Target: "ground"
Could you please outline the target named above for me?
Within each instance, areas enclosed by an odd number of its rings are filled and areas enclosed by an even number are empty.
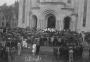
[[[48,53],[43,52],[46,54],[42,54],[42,53],[38,56],[33,56],[30,51],[32,50],[29,49],[23,49],[22,53],[19,57],[16,53],[14,61],[10,61],[13,62],[68,62],[68,60],[58,60],[52,55],[53,54],[48,52]],[[89,62],[90,60],[90,59],[82,59],[82,58],[78,60],[73,61],[76,62]],[[8,61],[3,59],[1,60],[0,58],[0,62],[6,62]],[[43,50],[43,49],[42,48],[42,50]],[[45,50],[45,49],[44,48],[44,50]]]

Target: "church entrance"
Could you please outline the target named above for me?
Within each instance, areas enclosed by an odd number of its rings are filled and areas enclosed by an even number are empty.
[[[33,28],[36,29],[37,29],[37,16],[35,15],[32,16],[33,20]]]
[[[71,17],[68,16],[64,18],[64,30],[69,30],[70,28]]]
[[[56,18],[53,14],[49,14],[47,20],[47,28],[55,28],[56,24]]]

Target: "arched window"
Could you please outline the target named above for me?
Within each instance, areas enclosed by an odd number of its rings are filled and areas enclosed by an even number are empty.
[[[35,15],[32,16],[33,20],[33,26],[36,30],[37,26],[37,16]]]
[[[66,30],[70,29],[70,27],[71,17],[68,16],[64,18],[64,29]]]
[[[71,0],[67,0],[67,3],[71,3]]]
[[[47,17],[47,28],[55,28],[56,24],[56,17],[52,14],[48,14]]]

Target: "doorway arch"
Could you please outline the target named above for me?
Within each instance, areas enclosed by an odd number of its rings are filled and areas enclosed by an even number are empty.
[[[37,26],[37,16],[35,15],[32,16],[33,22],[33,28],[35,28],[36,30]]]
[[[70,16],[66,16],[64,19],[64,30],[70,30],[70,26],[71,18]]]
[[[48,14],[47,17],[47,28],[55,28],[56,26],[56,19],[55,15],[51,14]]]

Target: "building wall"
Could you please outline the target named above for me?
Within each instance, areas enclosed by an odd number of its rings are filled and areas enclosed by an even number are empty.
[[[17,15],[13,15],[13,16],[10,22],[10,28],[16,28],[18,24],[18,22],[16,16]]]
[[[56,29],[59,30],[63,30],[63,21],[66,16],[70,16],[72,20],[70,25],[70,29],[73,31],[78,31],[78,32],[83,30],[90,31],[89,24],[90,23],[89,19],[90,13],[89,11],[90,7],[89,8],[90,4],[89,3],[90,1],[88,0],[87,1],[88,5],[87,3],[88,10],[87,8],[86,25],[84,28],[83,24],[83,20],[85,12],[84,9],[84,7],[85,3],[84,5],[85,0],[54,0],[56,1],[52,0],[26,0],[26,2],[24,3],[24,1],[25,0],[20,0],[19,5],[19,14],[18,27],[20,27],[25,28],[29,26],[31,28],[32,28],[36,25],[34,25],[35,23],[33,18],[32,17],[34,14],[37,18],[37,29],[42,29],[47,28],[47,15],[50,13],[54,14],[56,18]],[[25,21],[23,24],[22,22],[24,18],[23,19],[23,15],[25,17]],[[24,5],[25,4],[25,8]],[[24,13],[26,14],[23,14]]]
[[[6,20],[4,15],[1,11],[0,14],[0,28],[5,27],[6,27]]]
[[[86,21],[86,25],[85,29],[90,32],[90,10],[89,12],[90,8],[90,0],[87,0],[87,14]]]
[[[83,17],[84,13],[83,15],[84,9],[84,0],[79,0],[78,3],[77,9],[78,13],[77,26],[77,30],[80,31],[83,29]]]
[[[23,13],[23,0],[19,0],[19,12],[18,19],[19,17],[18,21],[18,25],[19,27],[23,27],[24,29],[24,26],[22,22],[23,22],[23,15],[22,17]]]

